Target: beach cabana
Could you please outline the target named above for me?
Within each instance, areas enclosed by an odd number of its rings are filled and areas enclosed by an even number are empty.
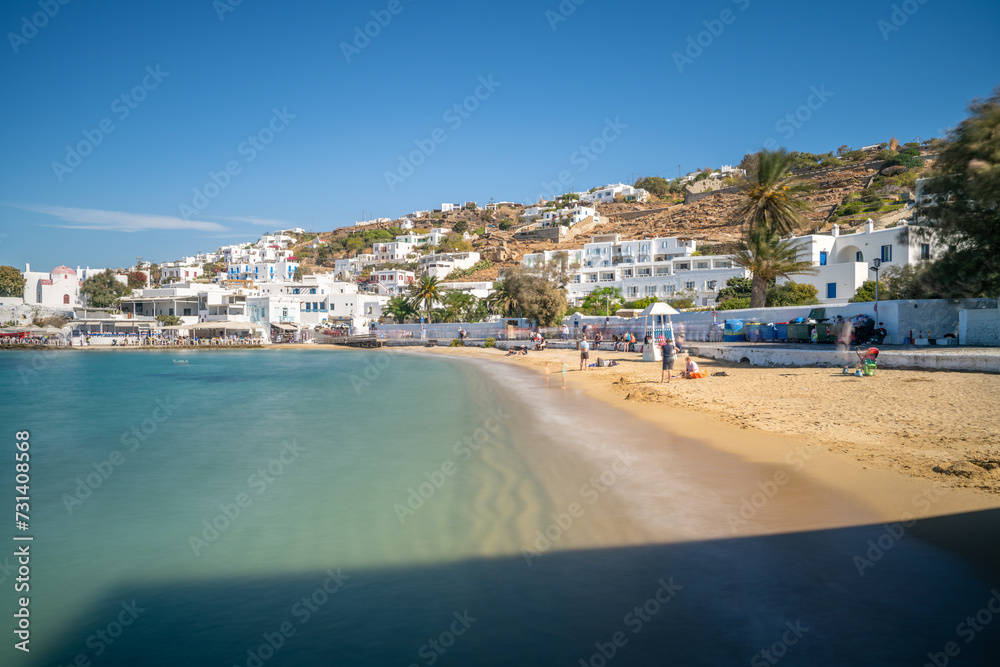
[[[654,345],[643,345],[643,361],[661,361],[661,356],[659,346],[655,344],[661,337],[674,339],[671,315],[680,313],[668,304],[663,302],[654,302],[645,308],[638,316],[644,318],[644,336],[651,336]]]

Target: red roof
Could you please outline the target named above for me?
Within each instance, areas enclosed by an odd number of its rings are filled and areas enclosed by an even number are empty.
[[[52,274],[57,274],[61,275],[63,274],[76,275],[76,272],[72,268],[62,265],[57,267],[50,272]]]

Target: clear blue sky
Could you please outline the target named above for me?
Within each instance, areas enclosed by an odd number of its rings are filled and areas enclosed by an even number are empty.
[[[457,201],[533,200],[566,171],[575,190],[650,174],[672,177],[699,167],[735,163],[770,139],[792,150],[824,152],[841,146],[937,136],[966,117],[966,104],[1000,84],[1000,5],[995,0],[813,3],[718,0],[702,3],[611,2],[603,0],[476,3],[451,1],[295,2],[184,0],[149,2],[116,0],[5,0],[0,11],[0,72],[6,97],[0,108],[0,263],[46,271],[56,265],[126,266],[139,255],[157,262],[243,240],[284,225],[327,230],[367,217],[392,217]],[[434,151],[400,181],[387,182],[386,171],[400,173],[399,157],[417,150],[417,140]],[[387,23],[366,45],[345,55],[344,49],[373,18],[373,11]],[[814,107],[797,127],[777,122],[811,101]],[[210,183],[210,171],[227,187],[207,189],[212,198],[198,202],[193,191]],[[700,35],[703,46],[688,63],[676,61]],[[66,147],[82,143],[86,157],[67,156]],[[448,112],[465,102],[472,111]],[[578,153],[587,144],[603,152]]]

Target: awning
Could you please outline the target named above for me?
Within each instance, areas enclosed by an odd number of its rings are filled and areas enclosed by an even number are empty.
[[[282,330],[289,331],[298,331],[298,327],[294,324],[282,323],[271,323],[271,326]]]

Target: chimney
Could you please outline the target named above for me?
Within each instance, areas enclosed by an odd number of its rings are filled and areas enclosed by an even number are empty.
[[[838,236],[839,238],[840,228],[838,224],[834,224],[831,231],[832,237],[837,238]]]
[[[870,233],[869,234],[873,232],[873,221],[870,217],[866,223],[866,233]]]
[[[25,265],[25,273],[30,272],[30,265],[31,264],[27,263]]]

